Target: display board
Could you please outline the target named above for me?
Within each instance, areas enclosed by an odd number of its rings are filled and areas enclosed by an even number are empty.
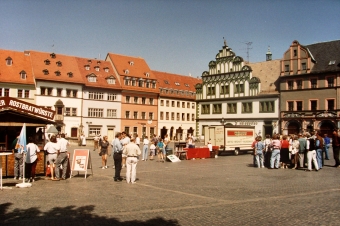
[[[168,155],[167,158],[172,162],[180,162],[181,161],[177,156],[172,154],[173,155]]]
[[[69,177],[72,177],[72,172],[77,170],[79,175],[79,172],[84,171],[85,173],[85,178],[86,180],[87,170],[87,169],[91,169],[92,175],[93,175],[91,158],[90,155],[89,149],[75,149],[73,153],[72,163],[71,172],[71,176]]]

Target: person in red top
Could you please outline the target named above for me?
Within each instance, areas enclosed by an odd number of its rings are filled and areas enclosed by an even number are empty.
[[[288,136],[287,135],[283,135],[285,136],[282,136],[281,144],[280,157],[281,164],[281,168],[288,168],[288,164],[290,164],[289,153],[289,141],[287,140]]]

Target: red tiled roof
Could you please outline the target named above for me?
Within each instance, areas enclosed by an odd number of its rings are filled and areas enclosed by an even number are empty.
[[[88,59],[84,58],[76,57],[76,60],[81,74],[84,79],[84,82],[85,86],[89,87],[108,88],[117,89],[121,89],[120,80],[115,73],[113,68],[110,62],[108,61],[99,60],[95,59]],[[96,82],[89,82],[86,76],[91,75],[89,74],[94,74],[96,77]],[[108,84],[106,80],[106,78],[111,77],[112,75],[115,79],[115,84]],[[89,70],[86,70],[85,66],[88,66]],[[100,71],[96,71],[96,67],[98,67]],[[105,71],[105,68],[107,68],[108,72]]]
[[[22,84],[26,84],[33,85],[35,84],[34,79],[32,73],[31,63],[30,60],[30,56],[24,54],[24,52],[21,52],[9,50],[0,50],[0,82],[6,82]],[[26,75],[26,79],[21,79],[20,73],[21,71],[25,71],[27,76]],[[6,60],[9,56],[12,60],[12,65],[6,65]]]
[[[30,51],[31,58],[32,64],[32,68],[35,78],[39,80],[45,80],[61,82],[76,83],[84,83],[84,78],[80,72],[78,66],[76,58],[72,56],[68,56],[60,54],[55,54],[55,58],[52,58],[51,55],[53,53]],[[48,69],[48,73],[46,76],[43,71]],[[45,62],[47,60],[51,62],[47,66]],[[58,76],[54,73],[59,71],[60,75]],[[72,77],[69,77],[68,73],[72,72]],[[60,61],[61,66],[56,65]]]

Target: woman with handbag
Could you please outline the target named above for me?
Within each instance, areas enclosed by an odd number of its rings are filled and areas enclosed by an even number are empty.
[[[108,141],[108,137],[106,136],[104,136],[102,142],[100,144],[100,150],[99,154],[102,158],[102,169],[104,169],[108,168],[107,163],[108,148],[110,144]]]

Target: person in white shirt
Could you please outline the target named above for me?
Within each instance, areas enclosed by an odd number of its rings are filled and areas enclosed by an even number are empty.
[[[95,135],[94,140],[94,147],[93,151],[95,151],[100,148],[99,147],[100,134],[96,134],[98,135]]]
[[[34,182],[36,166],[37,165],[38,157],[37,153],[41,151],[35,143],[33,143],[33,138],[31,137],[28,138],[29,143],[26,146],[27,150],[25,164],[26,162],[26,169],[27,169],[25,173],[26,174],[25,178],[29,178],[28,181],[29,182]]]
[[[134,184],[136,179],[136,168],[138,160],[137,157],[141,154],[141,150],[140,149],[135,143],[135,142],[134,138],[131,138],[130,143],[124,146],[123,151],[123,155],[124,153],[127,157],[126,162],[127,166],[126,173],[126,179],[127,183],[131,183]]]
[[[148,159],[148,149],[149,141],[147,136],[146,135],[143,141],[143,148],[142,157],[142,161],[147,161]]]
[[[60,148],[58,157],[57,158],[56,162],[55,179],[54,177],[53,181],[59,181],[60,179],[65,180],[66,180],[66,177],[68,162],[67,147],[69,146],[69,142],[65,139],[65,134],[61,134],[61,137],[57,144],[58,144]],[[62,178],[60,178],[60,166],[62,166]]]
[[[121,143],[123,147],[129,143],[130,143],[130,138],[126,133],[124,130],[121,134],[122,134],[122,136]],[[122,157],[122,168],[126,167],[126,161],[127,157],[123,152]]]
[[[47,156],[47,160],[49,163],[50,170],[51,174],[51,179],[54,179],[54,174],[55,162],[57,158],[57,154],[59,149],[60,149],[59,144],[58,146],[56,139],[56,135],[55,137],[54,135],[50,137],[50,141],[49,142],[45,144],[44,149],[46,152]]]

